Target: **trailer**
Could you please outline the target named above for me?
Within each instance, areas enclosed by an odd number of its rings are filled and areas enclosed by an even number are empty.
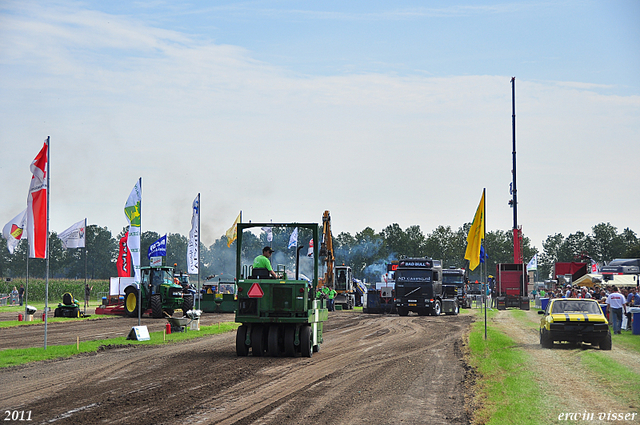
[[[515,264],[513,263],[501,263],[496,265],[496,301],[498,310],[504,310],[507,308],[518,308],[524,310],[530,310],[530,300],[527,289],[527,284],[526,265],[522,263]]]

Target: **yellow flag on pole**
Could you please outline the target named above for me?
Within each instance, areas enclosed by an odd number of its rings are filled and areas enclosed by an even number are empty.
[[[485,190],[483,190],[482,196],[467,237],[467,246],[465,254],[465,259],[469,260],[469,266],[470,270],[474,270],[480,262],[480,253],[483,240],[485,236]]]
[[[226,236],[228,240],[227,244],[229,248],[233,242],[237,239],[237,224],[240,223],[241,219],[241,211],[233,223],[233,225],[226,231]]]

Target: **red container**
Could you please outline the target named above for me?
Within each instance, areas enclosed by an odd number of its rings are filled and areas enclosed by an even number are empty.
[[[42,321],[44,322],[45,321],[46,313],[43,313],[42,316]]]
[[[18,316],[18,321],[23,321],[23,316],[24,315],[20,314]]]
[[[168,321],[166,324],[166,334],[171,334],[171,325]]]

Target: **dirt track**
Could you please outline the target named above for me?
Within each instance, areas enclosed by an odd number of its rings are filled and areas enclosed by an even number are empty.
[[[236,358],[234,333],[201,338],[184,343],[159,346],[114,347],[65,360],[45,362],[0,370],[0,406],[2,410],[32,410],[32,423],[109,423],[182,424],[186,423],[247,424],[402,424],[468,424],[469,420],[465,407],[465,380],[466,367],[462,358],[463,338],[472,320],[471,315],[430,317],[411,316],[407,317],[368,315],[351,312],[333,312],[325,326],[325,342],[312,358]],[[118,322],[109,319],[97,322],[103,333]]]

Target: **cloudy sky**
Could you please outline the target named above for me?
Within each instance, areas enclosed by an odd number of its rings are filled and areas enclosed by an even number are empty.
[[[353,234],[368,226],[378,231],[390,224],[419,225],[426,235],[441,224],[456,229],[472,219],[484,187],[487,195],[487,229],[510,231],[514,222],[509,204],[512,163],[511,77],[516,76],[518,223],[538,249],[549,234],[590,233],[592,225],[603,222],[640,232],[640,1],[530,1],[514,2],[322,1],[55,1],[3,0],[0,4],[0,219],[3,225],[25,207],[30,177],[29,166],[47,136],[51,136],[51,230],[58,232],[84,218],[117,233],[127,224],[122,207],[139,176],[143,179],[142,230],[189,234],[192,200],[201,192],[203,241],[208,245],[223,234],[241,210],[244,221],[319,222],[324,210],[331,211],[334,234],[345,231]]]

